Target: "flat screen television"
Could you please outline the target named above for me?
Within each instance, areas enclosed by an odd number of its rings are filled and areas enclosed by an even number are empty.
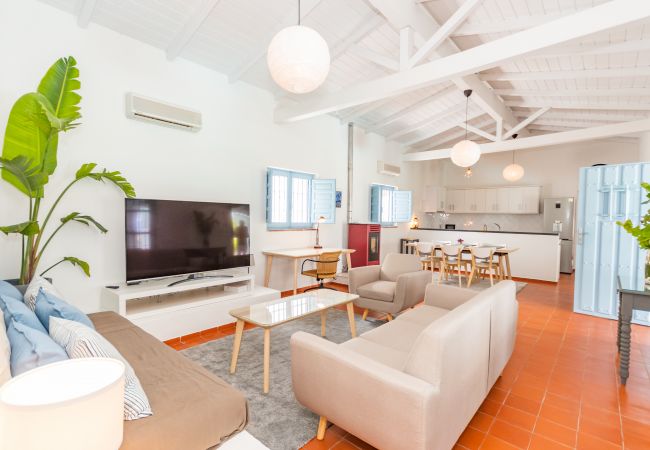
[[[125,208],[126,270],[127,281],[132,281],[198,273],[240,267],[250,266],[250,209],[248,204],[219,203],[126,198]]]

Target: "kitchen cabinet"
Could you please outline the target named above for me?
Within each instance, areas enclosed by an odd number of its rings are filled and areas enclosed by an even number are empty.
[[[445,197],[446,204],[444,210],[450,213],[525,214],[540,214],[540,186],[509,186],[503,187],[468,189],[447,189]]]
[[[425,212],[432,212],[443,211],[446,209],[445,198],[445,188],[438,186],[426,186],[424,192],[422,210]]]

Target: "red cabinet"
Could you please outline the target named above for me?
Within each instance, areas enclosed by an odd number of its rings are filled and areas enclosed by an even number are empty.
[[[351,254],[352,267],[357,267],[371,265],[378,265],[380,262],[380,242],[381,226],[377,224],[349,224],[348,235],[348,248],[357,250]]]

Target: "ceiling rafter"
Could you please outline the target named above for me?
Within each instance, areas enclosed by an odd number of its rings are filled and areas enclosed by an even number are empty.
[[[428,141],[423,144],[421,144],[411,147],[412,150],[424,150],[433,149],[441,145],[446,144],[453,141],[457,141],[463,138],[465,134],[465,130],[460,130],[453,133],[448,133],[434,140],[430,136]],[[474,126],[485,131],[486,127],[494,128],[495,122],[490,116],[478,122]],[[447,131],[454,129],[455,128],[451,128]]]
[[[572,120],[581,120],[613,122],[619,122],[637,120],[649,117],[644,115],[609,114],[580,112],[576,113],[563,111],[555,111],[551,110],[549,113],[545,114],[545,119]],[[515,116],[525,118],[529,116],[528,112],[515,111]]]
[[[481,145],[482,154],[537,148],[543,148],[547,146],[572,143],[623,135],[627,135],[650,130],[650,119],[611,124],[573,130],[511,140],[489,143]],[[451,148],[405,154],[403,161],[422,161],[450,158]]]
[[[476,23],[466,23],[453,32],[452,36],[454,37],[513,32],[519,31],[546,23],[582,10],[581,8],[570,12],[556,13],[517,17],[504,20]]]
[[[459,7],[445,23],[441,25],[431,37],[426,40],[409,60],[408,67],[410,68],[415,66],[437,48],[460,26],[464,23],[467,18],[483,0],[465,0],[463,4]]]
[[[617,27],[638,22],[650,16],[650,2],[639,3],[634,0],[612,0],[606,3],[554,21],[477,46],[471,49],[420,65],[412,69],[346,88],[334,93],[317,95],[296,105],[278,106],[276,110],[276,120],[286,122],[306,119],[356,105],[394,96],[429,85],[480,71],[539,50]],[[389,0],[370,0],[374,4]]]
[[[650,50],[650,40],[630,40],[612,44],[608,43],[566,45],[558,46],[524,57],[527,59],[531,59],[568,56],[577,55],[596,55],[618,53],[636,52]]]
[[[543,107],[532,114],[503,135],[503,139],[507,139],[520,131],[543,115],[551,109],[550,107]]]
[[[496,94],[502,96],[516,96],[523,97],[527,96],[538,97],[599,97],[650,96],[650,88],[630,88],[608,89],[600,89],[588,88],[586,89],[574,89],[552,90],[520,89],[493,89]]]
[[[464,103],[462,104],[457,104],[442,110],[433,115],[401,129],[386,136],[386,139],[391,140],[404,136],[431,125],[438,121],[443,119],[448,116],[462,111],[466,108]]]
[[[420,142],[422,142],[435,136],[446,132],[452,129],[456,128],[458,122],[449,120],[445,122],[445,124],[435,128],[423,134],[414,137],[409,140],[401,142],[403,145],[408,146],[415,145]],[[475,119],[482,116],[486,114],[483,110],[479,110],[471,112],[467,117],[468,121]],[[490,122],[494,123],[493,118]]]
[[[547,71],[548,72],[495,73],[481,74],[480,77],[483,81],[520,81],[553,80],[578,79],[605,78],[636,77],[646,77],[650,76],[650,67],[635,67],[633,68],[595,69],[581,70]]]
[[[467,129],[467,131],[484,138],[490,141],[494,142],[498,140],[496,135],[491,134],[479,128],[472,125],[463,123],[459,123],[457,126],[461,128]]]
[[[380,12],[397,31],[407,27],[412,28],[420,45],[424,44],[424,39],[434,34],[440,27],[439,23],[429,14],[426,8],[409,0],[365,0],[370,6]],[[489,114],[497,121],[502,120],[508,126],[514,125],[517,121],[511,111],[505,106],[500,98],[494,94],[488,86],[472,73],[468,73],[463,76],[455,77],[450,80],[461,90],[472,89],[474,93],[473,99],[485,112]],[[443,57],[458,53],[461,49],[452,41],[447,38],[430,56]]]
[[[193,11],[182,27],[172,38],[169,45],[166,50],[166,55],[169,60],[172,60],[179,56],[192,39],[198,30],[220,2],[222,0],[202,0],[198,7]]]
[[[546,101],[531,99],[526,99],[522,100],[505,100],[506,105],[513,107],[538,108],[547,106],[556,109],[597,110],[609,110],[646,111],[650,111],[650,104],[644,103],[637,103],[639,104],[620,102],[590,102],[584,101],[578,102],[574,101],[554,102],[553,103]]]
[[[77,22],[79,27],[85,28],[88,26],[92,18],[97,2],[97,0],[82,0],[77,17]]]
[[[391,72],[398,72],[400,69],[400,63],[392,58],[388,56],[369,49],[358,44],[353,46],[349,49],[349,53],[363,59]]]

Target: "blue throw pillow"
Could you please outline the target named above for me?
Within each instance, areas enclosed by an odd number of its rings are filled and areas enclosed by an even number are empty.
[[[7,334],[11,348],[11,352],[10,363],[12,376],[16,376],[29,370],[52,363],[64,360],[69,359],[64,349],[60,346],[47,334],[29,327],[12,319],[7,329]]]
[[[22,301],[9,296],[0,295],[0,308],[3,312],[5,325],[7,329],[12,318],[17,322],[23,324],[41,332],[47,334],[47,332],[34,312],[29,309]]]
[[[35,303],[35,313],[41,323],[49,333],[49,320],[51,316],[68,320],[75,321],[94,329],[94,325],[91,321],[82,311],[41,288],[37,295]]]
[[[17,288],[13,285],[3,280],[0,280],[0,295],[11,297],[18,300],[22,300],[23,296]]]

